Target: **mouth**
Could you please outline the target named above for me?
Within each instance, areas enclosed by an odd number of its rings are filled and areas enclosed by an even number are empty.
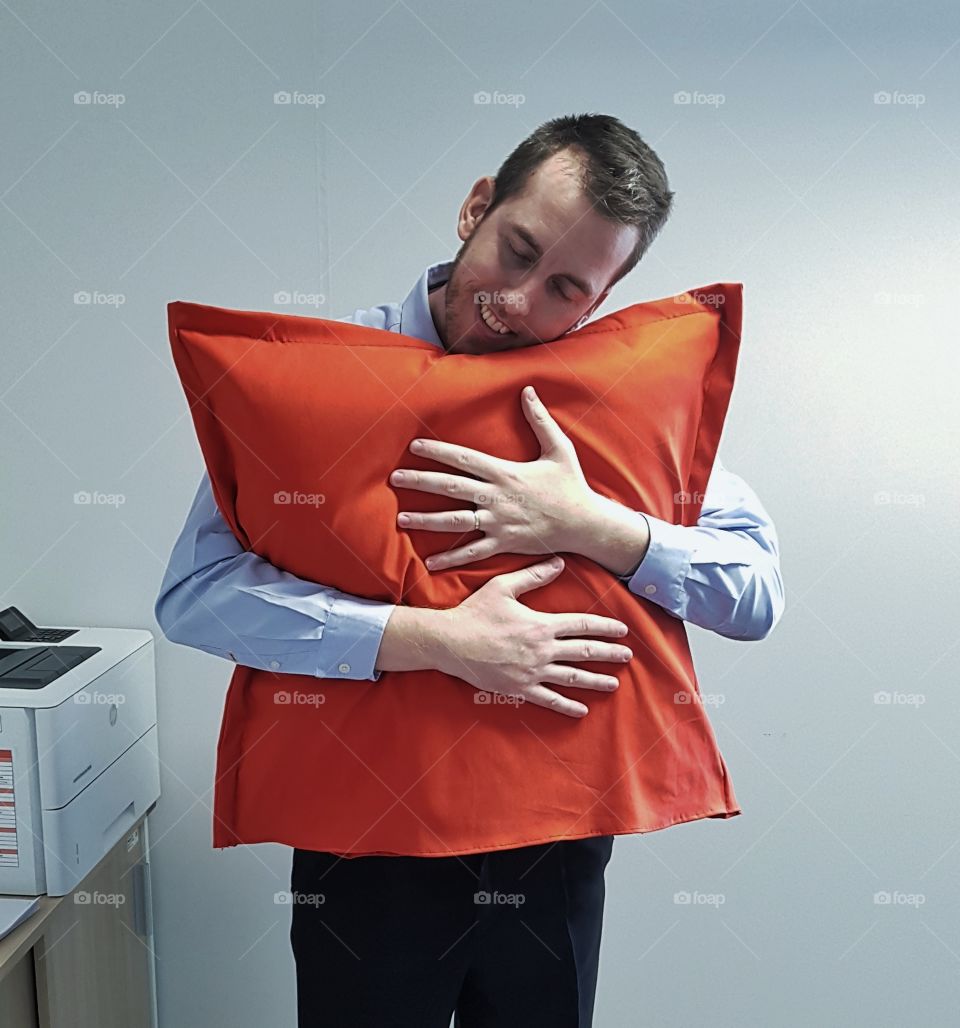
[[[486,338],[493,339],[508,340],[516,338],[516,333],[510,330],[500,322],[485,303],[479,303],[478,308],[478,313],[477,317],[482,333]]]

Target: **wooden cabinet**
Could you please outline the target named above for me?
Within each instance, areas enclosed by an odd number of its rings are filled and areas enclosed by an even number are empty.
[[[128,832],[69,896],[41,898],[39,911],[0,941],[0,1027],[9,1028],[155,1028],[154,965],[148,852],[145,819]]]

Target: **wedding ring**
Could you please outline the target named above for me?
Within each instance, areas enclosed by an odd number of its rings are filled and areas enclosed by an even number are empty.
[[[475,508],[474,514],[475,522],[475,526],[474,531],[480,531],[480,523],[479,510]]]

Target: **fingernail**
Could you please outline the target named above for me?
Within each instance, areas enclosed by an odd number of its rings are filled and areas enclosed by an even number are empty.
[[[406,514],[402,513],[398,515],[398,523],[401,525],[410,525],[410,517]]]

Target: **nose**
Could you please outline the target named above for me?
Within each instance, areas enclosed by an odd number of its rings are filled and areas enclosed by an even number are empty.
[[[504,292],[501,308],[505,317],[511,319],[511,323],[516,323],[517,320],[529,317],[530,307],[526,289],[511,289]]]

